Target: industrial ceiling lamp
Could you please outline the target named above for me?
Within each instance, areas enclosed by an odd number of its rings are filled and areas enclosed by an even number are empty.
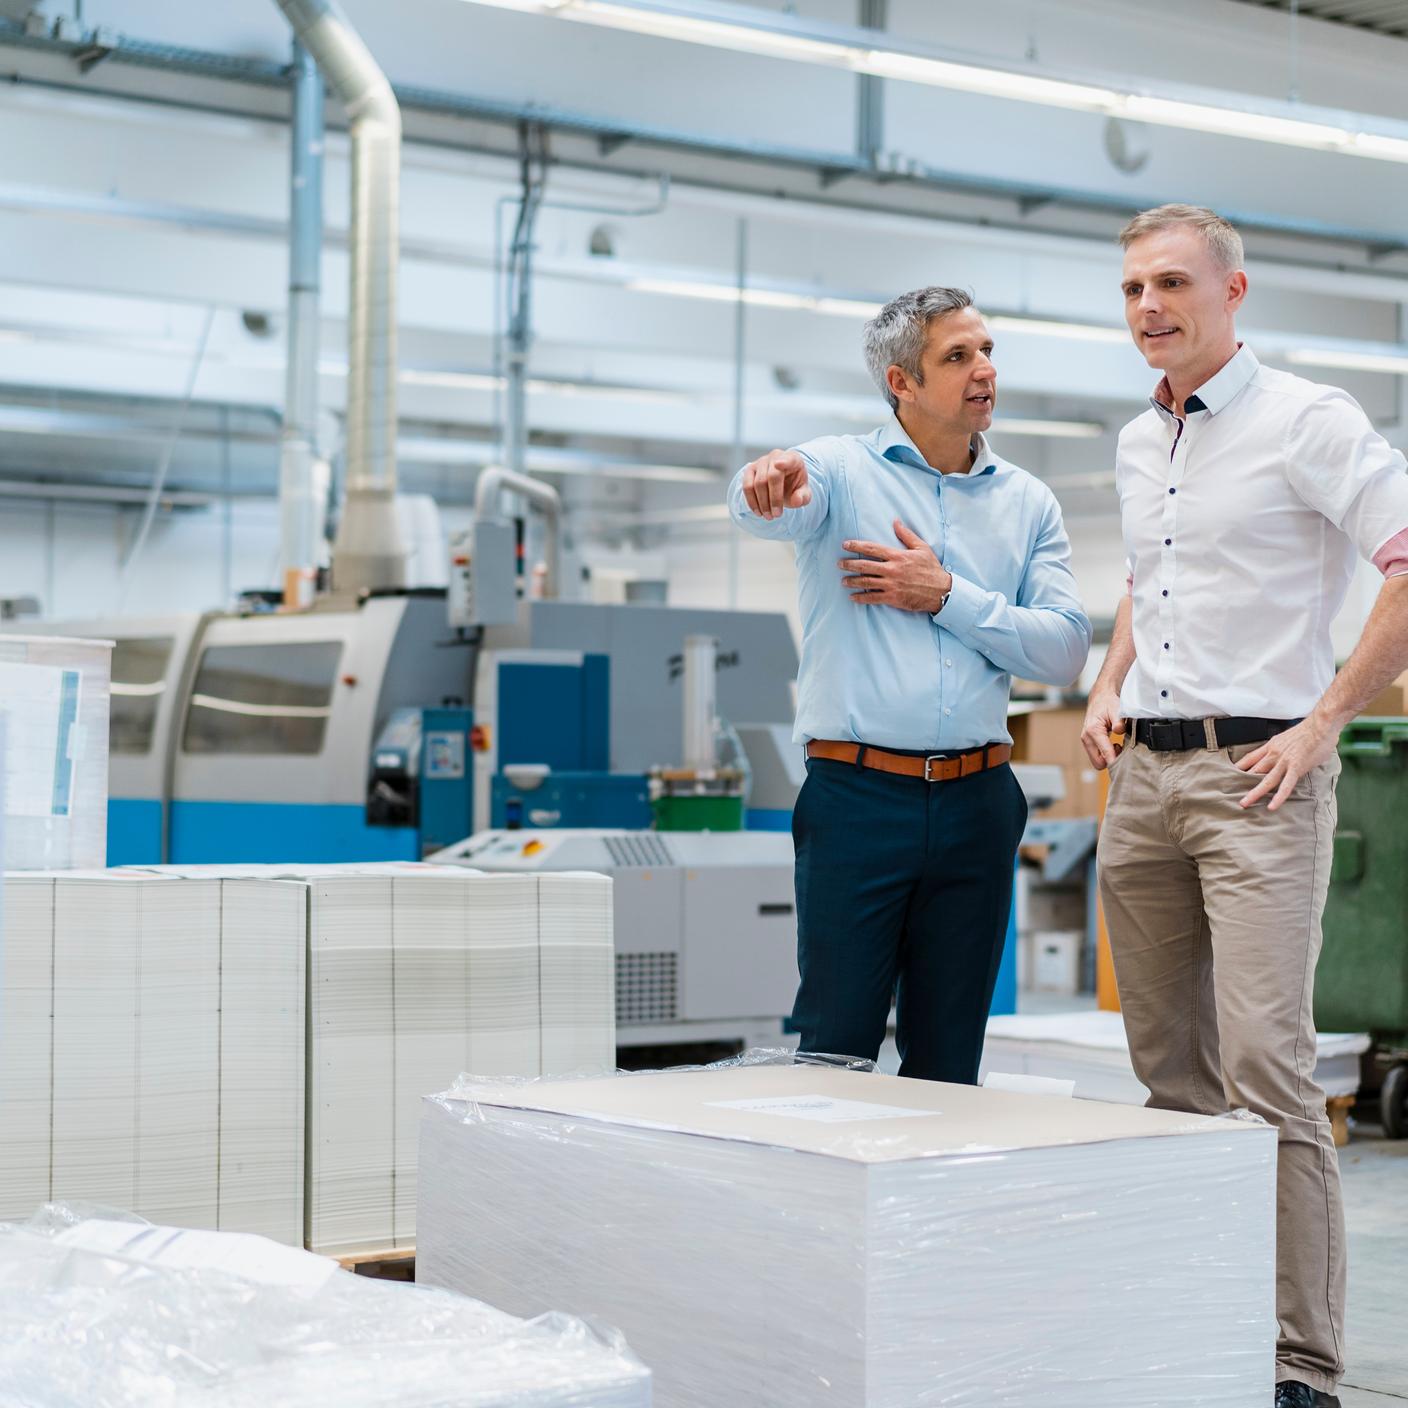
[[[875,45],[876,30],[800,20],[794,15],[715,0],[466,0],[495,8],[541,15],[779,59],[811,63],[957,91],[1088,112],[1139,122],[1381,160],[1408,162],[1408,123],[1295,103],[1261,103],[1238,94],[1168,87],[1156,92],[1137,91],[1117,82],[1054,77],[1033,67],[1000,67],[959,58],[922,43]]]

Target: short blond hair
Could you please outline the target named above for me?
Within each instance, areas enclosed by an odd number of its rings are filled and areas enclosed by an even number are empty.
[[[1184,204],[1166,204],[1139,213],[1123,227],[1118,236],[1119,245],[1126,250],[1135,241],[1147,235],[1169,228],[1184,226],[1200,230],[1218,265],[1230,272],[1243,268],[1244,248],[1241,236],[1232,224],[1209,208]]]

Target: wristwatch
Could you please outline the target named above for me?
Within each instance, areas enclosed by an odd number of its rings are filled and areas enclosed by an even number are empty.
[[[950,589],[943,594],[940,604],[936,611],[932,614],[936,616],[946,607],[952,594],[952,585]]]

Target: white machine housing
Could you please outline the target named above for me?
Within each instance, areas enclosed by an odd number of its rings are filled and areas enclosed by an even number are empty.
[[[753,1044],[779,1044],[782,1019],[792,1010],[797,984],[793,838],[786,832],[669,832],[579,829],[487,830],[429,857],[433,861],[495,871],[591,870],[613,878],[618,1045],[646,1045],[737,1039]]]

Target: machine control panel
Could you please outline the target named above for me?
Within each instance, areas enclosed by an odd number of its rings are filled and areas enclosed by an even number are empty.
[[[450,568],[447,603],[449,625],[454,629],[514,623],[517,615],[516,548],[514,525],[500,520],[482,519],[452,537],[450,547]]]

